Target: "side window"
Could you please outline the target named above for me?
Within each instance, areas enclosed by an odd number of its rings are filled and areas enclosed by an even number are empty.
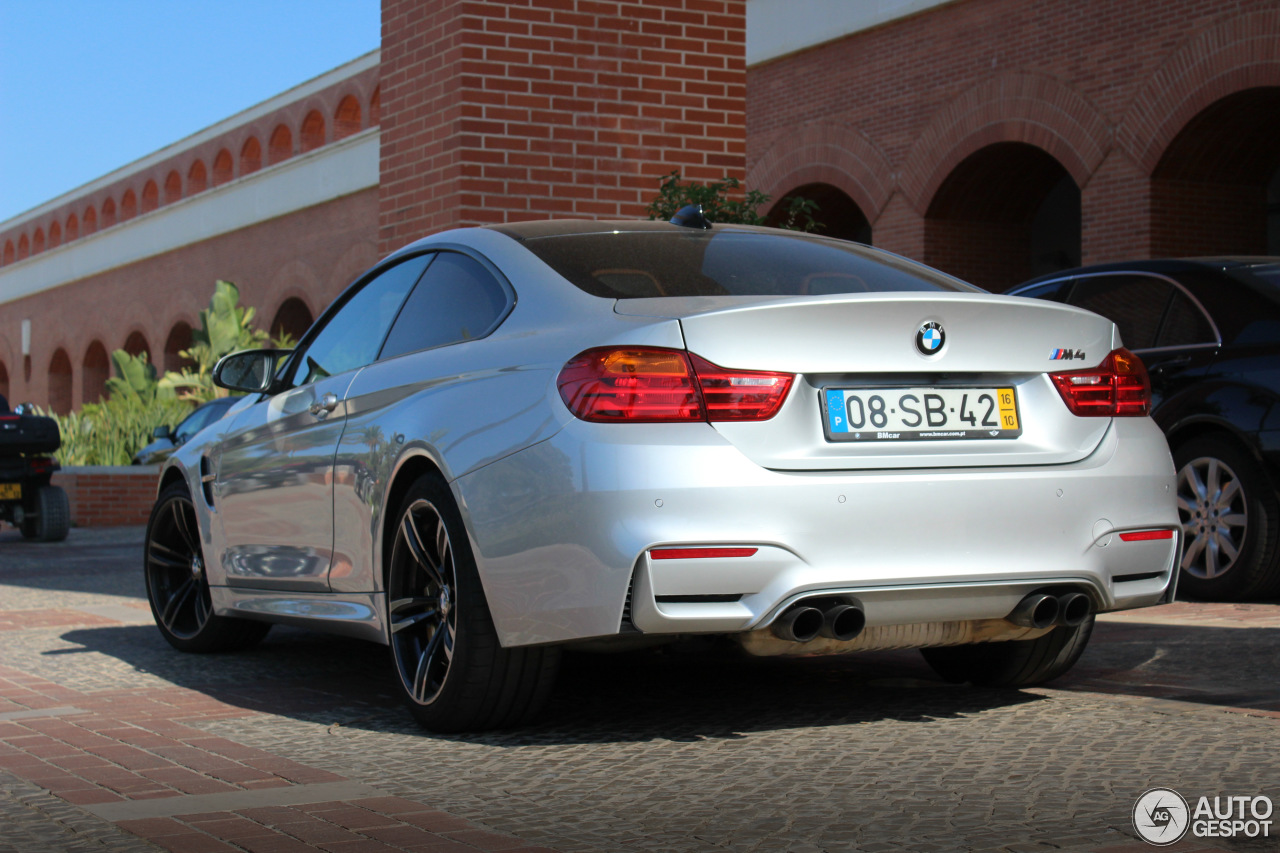
[[[183,443],[189,439],[209,422],[214,409],[206,406],[194,412],[181,422],[175,431],[175,437],[178,443]]]
[[[1216,343],[1217,339],[1211,324],[1200,309],[1182,291],[1175,291],[1157,341],[1157,346],[1162,347],[1185,346],[1200,344]]]
[[[490,332],[505,312],[510,301],[507,291],[487,269],[473,258],[455,252],[441,252],[410,295],[396,320],[379,357],[384,359],[407,353],[483,337]]]
[[[1150,276],[1118,274],[1078,278],[1070,300],[1072,305],[1101,314],[1116,323],[1125,347],[1133,350],[1154,348],[1159,325],[1174,289],[1170,282]]]
[[[361,367],[374,361],[389,328],[409,291],[432,259],[433,255],[421,255],[403,261],[382,271],[368,281],[325,321],[323,328],[307,343],[294,365],[290,385],[296,387]]]

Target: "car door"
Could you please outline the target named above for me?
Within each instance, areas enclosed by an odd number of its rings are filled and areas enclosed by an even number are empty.
[[[264,398],[237,415],[214,460],[214,493],[219,523],[213,525],[227,585],[307,591],[327,591],[333,552],[333,470],[335,453],[345,425],[347,389],[361,368],[373,361],[405,297],[431,259],[422,254],[379,268],[351,287],[317,323],[283,367],[284,390]]]

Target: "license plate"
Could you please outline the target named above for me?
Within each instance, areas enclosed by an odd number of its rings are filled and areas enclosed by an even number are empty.
[[[1015,389],[1011,387],[938,387],[878,388],[827,388],[821,395],[826,437],[831,441],[904,441],[1009,439],[1018,437],[1022,432]]]
[[[0,500],[17,500],[21,498],[21,483],[0,483]]]

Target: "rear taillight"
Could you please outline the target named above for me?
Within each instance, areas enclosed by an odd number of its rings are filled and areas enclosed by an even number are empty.
[[[794,377],[788,373],[727,370],[686,351],[651,347],[606,347],[587,350],[570,360],[560,372],[557,382],[562,399],[573,414],[584,421],[648,423],[700,421],[747,421],[771,419],[784,402]]]
[[[1151,402],[1150,384],[1147,372],[1140,359],[1126,349],[1113,350],[1096,368],[1052,373],[1050,377],[1071,412],[1079,416],[1142,416],[1149,414]]]

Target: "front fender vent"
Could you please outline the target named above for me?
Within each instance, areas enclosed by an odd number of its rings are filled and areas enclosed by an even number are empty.
[[[214,476],[209,457],[206,455],[201,457],[200,467],[201,483],[201,489],[206,503],[210,510],[214,508],[213,484]]]

